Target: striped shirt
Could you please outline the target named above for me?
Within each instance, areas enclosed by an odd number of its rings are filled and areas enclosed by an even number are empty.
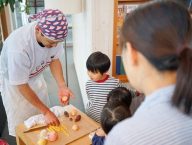
[[[184,114],[175,107],[171,105],[171,97],[173,93],[175,86],[167,86],[169,87],[162,88],[156,91],[149,96],[147,96],[145,100],[142,104],[138,109],[133,117],[125,120],[115,126],[109,134],[106,140],[105,145],[192,145],[192,120],[191,116],[188,116]]]
[[[108,79],[103,82],[97,82],[90,80],[86,83],[86,90],[89,102],[87,104],[86,111],[87,115],[93,119],[98,122],[100,122],[100,118],[101,112],[103,108],[107,101],[107,96],[111,90],[112,90],[118,87],[119,85],[119,80],[109,76]]]

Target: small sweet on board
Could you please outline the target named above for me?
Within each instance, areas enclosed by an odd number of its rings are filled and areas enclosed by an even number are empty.
[[[37,143],[39,145],[46,145],[47,144],[47,140],[46,139],[42,139],[40,138]]]
[[[74,121],[77,122],[81,120],[81,115],[78,115],[76,116]]]
[[[72,130],[76,131],[79,130],[79,126],[76,124],[75,123],[72,127]]]
[[[74,108],[72,108],[71,111],[71,115],[74,116],[77,114],[77,110]]]
[[[47,131],[48,130],[44,129],[42,131],[41,129],[40,136],[39,134],[40,139],[45,139],[47,136]]]
[[[65,117],[69,117],[69,113],[66,111],[64,111],[64,115]]]
[[[52,132],[48,132],[47,135],[47,139],[52,142],[57,140],[58,136],[58,133],[54,131],[50,131]]]

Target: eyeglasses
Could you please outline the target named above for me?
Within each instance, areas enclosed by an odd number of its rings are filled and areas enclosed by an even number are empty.
[[[42,33],[41,32],[41,36],[45,37],[47,41],[50,45],[52,45],[56,44],[56,46],[59,42],[60,43],[64,41],[55,41],[51,40],[48,38]]]

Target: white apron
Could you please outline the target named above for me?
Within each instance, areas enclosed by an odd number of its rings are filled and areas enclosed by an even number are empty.
[[[40,113],[37,109],[26,100],[21,94],[16,86],[10,85],[8,80],[4,77],[2,79],[2,73],[1,75],[1,80],[0,81],[2,89],[1,92],[3,102],[7,116],[9,133],[10,135],[15,136],[15,127],[19,124],[24,122],[24,120],[25,120],[32,116]],[[45,105],[49,105],[49,100],[47,90],[47,86],[43,77],[43,75],[40,75],[36,77],[29,80],[28,84],[37,95],[40,99]]]

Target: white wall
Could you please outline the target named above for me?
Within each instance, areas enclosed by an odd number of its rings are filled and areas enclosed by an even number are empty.
[[[108,55],[111,61],[112,61],[113,38],[113,26],[114,4],[114,0],[93,0],[94,4],[93,11],[93,17],[92,21],[93,23],[92,27],[93,37],[93,42],[92,51],[100,51]],[[112,67],[111,65],[109,72],[111,75],[112,71]]]
[[[110,60],[112,58],[112,54],[113,30],[113,12],[114,4],[112,0],[85,0],[85,5],[84,3],[85,8],[83,13],[74,15],[73,18],[73,34],[74,48],[73,53],[74,57],[74,61],[80,87],[83,99],[84,105],[86,105],[87,101],[88,101],[85,88],[85,84],[88,79],[86,67],[86,61],[88,57],[92,52],[97,51],[101,51],[106,54],[110,57]],[[109,72],[111,75],[111,68]]]

